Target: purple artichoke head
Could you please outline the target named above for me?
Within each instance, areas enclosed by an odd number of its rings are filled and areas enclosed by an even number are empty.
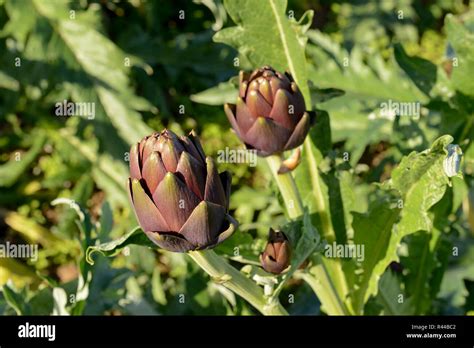
[[[270,229],[269,234],[268,241],[266,246],[263,252],[260,256],[261,264],[265,271],[275,274],[279,274],[283,272],[290,264],[291,256],[291,248],[288,240],[286,236],[283,232]]]
[[[239,75],[240,79],[239,94],[236,105],[230,104],[225,104],[225,112],[234,130],[240,139],[246,144],[247,148],[256,150],[259,155],[266,156],[292,149],[302,144],[309,130],[313,116],[305,110],[305,102],[301,92],[290,74],[278,72],[268,66],[256,70],[249,75],[241,71]]]
[[[141,227],[151,241],[168,251],[181,252],[212,248],[230,236],[237,227],[236,221],[228,214],[231,178],[228,172],[218,173],[214,161],[205,155],[198,139],[193,132],[188,136],[179,137],[169,129],[146,137],[132,147],[130,153],[130,176],[127,187],[135,213]]]

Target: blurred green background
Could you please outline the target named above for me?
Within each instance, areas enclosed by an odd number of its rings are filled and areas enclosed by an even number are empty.
[[[0,242],[40,244],[39,261],[0,258],[0,285],[8,284],[8,289],[0,293],[0,313],[9,314],[81,313],[99,315],[148,314],[253,314],[253,309],[223,287],[214,283],[185,255],[134,247],[112,259],[96,255],[87,294],[76,292],[84,266],[84,238],[92,243],[105,242],[119,237],[137,225],[124,188],[128,173],[127,155],[131,144],[150,132],[168,127],[181,135],[195,128],[207,153],[215,158],[219,149],[242,147],[237,138],[231,131],[221,104],[235,97],[228,81],[247,65],[244,59],[235,67],[236,50],[211,40],[215,32],[232,24],[219,0],[170,1],[120,1],[0,0]],[[438,96],[428,99],[416,88],[394,59],[394,44],[401,43],[407,55],[417,55],[429,61],[449,79],[452,68],[452,48],[448,42],[444,18],[450,13],[463,20],[471,38],[474,30],[474,21],[468,2],[459,0],[415,1],[346,1],[336,4],[329,1],[290,0],[288,9],[298,19],[308,8],[316,11],[306,47],[312,88],[337,88],[346,92],[343,96],[319,103],[318,107],[330,112],[334,151],[349,153],[353,176],[349,183],[353,188],[357,211],[364,212],[373,194],[368,184],[385,180],[401,157],[413,150],[424,150],[438,135],[450,133],[465,151],[464,179],[456,180],[439,206],[446,211],[445,221],[437,221],[445,233],[446,247],[459,246],[459,255],[441,260],[448,269],[424,314],[462,314],[474,309],[473,176],[473,99],[468,97],[473,91],[466,87],[465,94],[456,94],[439,83]],[[263,162],[255,167],[220,163],[219,170],[230,169],[233,174],[231,210],[241,224],[239,231],[217,251],[230,256],[236,246],[250,260],[256,261],[269,227],[284,222],[282,207],[272,189],[270,176]],[[419,121],[369,117],[383,100],[421,100],[423,118]],[[319,314],[319,303],[310,288],[300,281],[291,281],[284,294],[295,293],[295,303],[282,303],[293,314]],[[55,104],[64,100],[95,103],[95,119],[55,116]],[[91,224],[86,230],[76,223],[77,213],[68,206],[50,204],[59,197],[72,199],[86,211]],[[351,68],[342,72],[339,63],[350,56]],[[473,64],[464,73],[472,78]]]

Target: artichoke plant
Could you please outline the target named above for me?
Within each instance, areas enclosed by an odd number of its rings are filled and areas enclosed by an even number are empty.
[[[256,70],[249,75],[241,71],[239,77],[239,94],[236,105],[230,104],[225,104],[225,112],[236,134],[246,145],[248,149],[255,149],[260,156],[267,156],[295,148],[302,144],[309,130],[314,118],[313,114],[305,111],[305,103],[304,98],[297,85],[289,73],[281,74],[270,67],[266,66]]]
[[[260,256],[261,264],[265,271],[275,274],[280,274],[289,266],[291,258],[291,248],[288,240],[286,236],[283,232],[270,229],[269,234],[268,241],[264,251]]]
[[[230,236],[236,228],[237,222],[228,214],[231,178],[228,172],[218,173],[214,162],[211,157],[206,157],[199,141],[193,132],[188,136],[179,137],[169,129],[146,137],[132,147],[130,153],[130,176],[127,187],[134,211],[141,227],[150,240],[166,250],[177,252],[184,252],[212,248]]]

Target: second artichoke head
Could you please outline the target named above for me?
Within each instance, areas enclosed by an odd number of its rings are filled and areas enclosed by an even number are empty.
[[[236,105],[230,104],[225,104],[225,112],[236,134],[246,145],[248,149],[255,149],[260,156],[267,156],[296,148],[303,143],[313,121],[313,114],[306,112],[304,97],[292,77],[289,73],[281,73],[268,66],[256,70],[249,75],[241,71],[239,77],[239,94]]]

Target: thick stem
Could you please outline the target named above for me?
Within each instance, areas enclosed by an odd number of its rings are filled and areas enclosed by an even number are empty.
[[[311,180],[316,206],[317,211],[320,217],[322,228],[322,234],[323,238],[330,242],[334,241],[336,238],[326,205],[323,193],[321,189],[319,171],[317,165],[316,159],[313,155],[308,155],[307,158],[308,164],[310,168],[310,171],[313,175],[307,180]],[[303,145],[306,153],[311,154],[311,144],[309,139],[306,139]]]
[[[317,165],[316,157],[312,155],[311,147],[313,146],[309,137],[308,136],[303,145],[307,156],[308,165],[312,174],[310,178],[314,192],[317,213],[319,214],[322,229],[321,234],[324,239],[330,243],[336,241],[336,236],[330,219],[329,210],[326,204],[320,183],[319,171]],[[337,284],[338,293],[343,294],[348,294],[349,290],[346,278],[341,266],[340,263],[333,263],[326,259],[321,257],[317,267],[317,271],[329,274],[328,278],[335,284]],[[333,271],[328,273],[328,270],[332,270]]]
[[[263,293],[262,289],[255,283],[246,277],[239,271],[227,263],[225,259],[218,255],[213,250],[207,250],[203,251],[193,251],[188,253],[195,262],[205,271],[209,274],[214,281],[224,286],[243,298],[264,315],[288,315],[287,311],[283,307],[278,300],[269,302]]]
[[[281,165],[282,160],[280,155],[273,155],[268,157],[267,158],[267,162],[270,168],[272,174],[276,182],[281,193],[287,210],[288,215],[291,219],[295,219],[304,214],[302,201],[295,183],[290,171],[283,174],[278,174],[278,171]]]

